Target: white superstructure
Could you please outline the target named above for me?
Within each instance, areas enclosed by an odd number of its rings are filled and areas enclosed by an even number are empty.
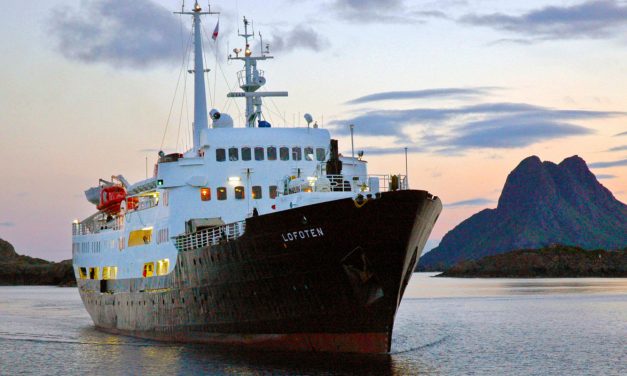
[[[245,232],[244,220],[250,216],[267,214],[322,202],[352,197],[374,195],[391,184],[404,188],[404,177],[368,176],[366,162],[356,158],[340,158],[344,167],[341,175],[327,170],[328,162],[337,159],[330,147],[331,139],[327,130],[308,125],[301,128],[273,128],[263,119],[261,98],[265,96],[286,96],[287,92],[257,92],[266,82],[263,72],[257,69],[257,61],[269,59],[267,48],[261,56],[253,56],[249,43],[248,21],[244,19],[245,50],[236,49],[230,59],[244,61],[244,70],[238,74],[242,92],[227,94],[231,97],[241,97],[246,99],[246,120],[242,127],[234,127],[231,117],[216,110],[207,111],[200,29],[200,15],[216,13],[202,11],[197,2],[191,12],[179,12],[193,16],[195,44],[194,74],[195,80],[195,104],[192,148],[180,154],[161,155],[153,177],[130,185],[120,176],[90,192],[91,197],[100,192],[99,211],[82,221],[73,223],[73,258],[77,278],[106,280],[149,277],[171,273],[176,264],[178,251],[196,242],[211,244],[240,236]],[[113,192],[114,186],[124,193]]]

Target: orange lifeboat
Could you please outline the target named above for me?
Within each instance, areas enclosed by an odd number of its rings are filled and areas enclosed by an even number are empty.
[[[120,210],[121,203],[125,200],[126,196],[126,191],[123,187],[119,186],[111,186],[102,188],[100,195],[100,202],[96,209],[104,212],[108,214],[118,214]]]

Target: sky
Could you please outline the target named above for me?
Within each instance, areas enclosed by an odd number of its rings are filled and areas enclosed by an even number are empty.
[[[274,126],[304,126],[303,114],[309,113],[340,142],[341,152],[350,153],[349,123],[355,124],[355,150],[363,150],[371,173],[405,173],[404,148],[408,148],[410,188],[427,190],[443,199],[444,209],[428,243],[430,249],[457,224],[482,209],[495,207],[508,173],[524,158],[533,155],[557,163],[574,154],[584,158],[601,183],[623,202],[627,202],[627,1],[613,0],[589,1],[406,0],[250,1],[213,1],[212,10],[221,14],[203,19],[204,35],[210,36],[219,18],[218,41],[205,40],[209,106],[231,114],[237,122],[242,120],[243,101],[226,98],[226,92],[235,88],[240,63],[226,61],[230,50],[244,47],[236,35],[242,15],[249,17],[276,59],[260,64],[268,81],[267,90],[289,90],[289,97],[266,101],[266,116]],[[189,20],[171,13],[181,8],[179,0],[79,0],[5,1],[0,16],[0,182],[0,237],[12,243],[20,253],[56,261],[71,258],[71,221],[88,217],[96,209],[84,199],[83,191],[112,175],[123,174],[130,182],[144,179],[156,161],[158,150],[183,151],[188,147],[192,108],[190,65],[184,58],[189,34]],[[252,48],[260,49],[259,35]]]

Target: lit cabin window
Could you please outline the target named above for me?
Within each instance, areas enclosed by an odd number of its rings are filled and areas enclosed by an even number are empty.
[[[132,247],[137,246],[148,244],[151,242],[152,234],[152,228],[146,228],[148,229],[135,230],[130,232],[128,240],[128,247]]]
[[[103,267],[102,279],[105,280],[112,280],[117,278],[117,267],[115,266],[107,266]]]
[[[313,161],[314,159],[314,152],[312,147],[305,147],[304,150],[305,159],[308,161]]]
[[[271,185],[269,188],[269,196],[271,199],[275,199],[277,196],[277,186],[275,185]]]
[[[232,147],[231,149],[230,147],[228,151],[229,155],[229,161],[238,161],[239,159],[239,152],[238,148]]]
[[[245,161],[250,161],[252,153],[251,152],[251,148],[249,147],[243,147],[241,151],[242,160]]]
[[[143,277],[152,277],[154,273],[154,263],[152,262],[148,262],[150,263],[145,263],[143,267]]]
[[[87,268],[85,267],[80,267],[78,268],[79,272],[79,275],[80,279],[87,279]]]
[[[90,267],[89,270],[89,279],[99,279],[99,268],[97,267]]]
[[[243,199],[245,198],[245,194],[244,187],[242,186],[237,186],[234,188],[235,194],[235,198],[239,200],[239,199]]]
[[[226,200],[227,198],[227,189],[224,187],[218,187],[217,190],[217,199],[220,200]]]
[[[157,263],[157,275],[165,275],[168,273],[169,265],[169,259],[164,259],[162,260],[158,260]]]
[[[210,201],[211,199],[211,192],[210,188],[205,187],[200,189],[200,196],[202,201]]]
[[[226,153],[225,149],[221,148],[217,149],[216,150],[216,161],[221,162],[225,161],[226,159]]]
[[[302,158],[302,151],[300,147],[293,147],[292,150],[292,160],[295,160],[300,161]]]
[[[260,186],[253,186],[252,189],[252,198],[255,199],[261,199],[262,197],[262,187]]]
[[[254,152],[256,161],[263,161],[264,159],[264,148],[262,147],[255,147]]]
[[[317,161],[324,161],[325,159],[325,149],[323,148],[316,148],[316,157]]]
[[[279,153],[280,151],[280,160],[285,161],[289,160],[289,148],[287,147],[281,147]]]
[[[267,159],[270,160],[277,160],[277,151],[276,147],[272,146],[269,146],[267,150]]]

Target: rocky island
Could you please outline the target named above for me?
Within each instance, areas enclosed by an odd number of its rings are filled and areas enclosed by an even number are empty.
[[[13,246],[7,241],[0,239],[0,285],[47,285],[70,286],[76,286],[76,283],[71,260],[67,260],[57,263],[48,261],[41,259],[17,254]]]
[[[587,250],[577,247],[558,245],[553,245],[539,249],[529,249],[513,251],[502,254],[487,256],[477,260],[462,261],[438,276],[445,277],[500,278],[562,278],[585,277],[627,277],[627,248],[615,251],[595,250]]]

